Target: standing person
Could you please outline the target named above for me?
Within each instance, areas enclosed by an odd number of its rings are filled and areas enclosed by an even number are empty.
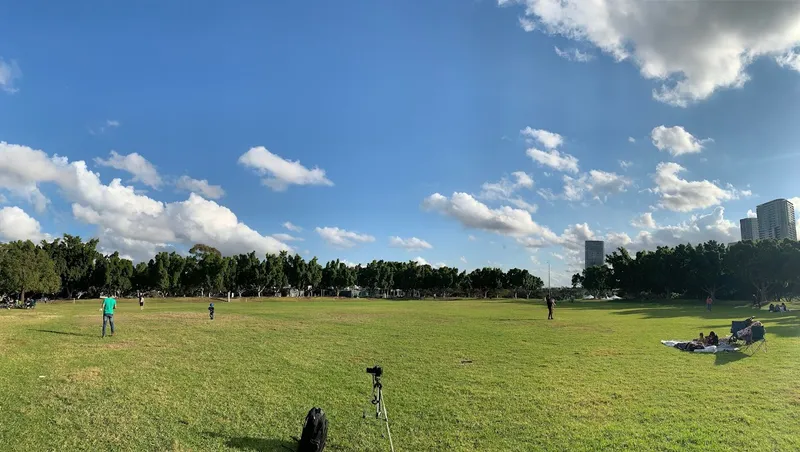
[[[214,320],[214,318],[215,308],[213,303],[212,301],[209,305],[208,309],[210,318],[210,320]]]
[[[106,333],[106,326],[107,322],[110,324],[111,336],[113,336],[115,332],[114,320],[113,319],[114,312],[116,305],[116,300],[111,297],[107,297],[103,299],[102,305],[103,317],[102,336],[100,337],[105,337]]]
[[[548,319],[550,320],[554,319],[553,314],[553,310],[555,305],[555,301],[553,297],[548,295],[547,299],[548,315]]]
[[[706,306],[708,311],[710,312],[712,309],[712,305],[713,301],[710,295],[709,295],[706,300]]]
[[[140,310],[143,310],[144,302],[144,298],[142,294],[140,293],[138,298],[139,300]]]

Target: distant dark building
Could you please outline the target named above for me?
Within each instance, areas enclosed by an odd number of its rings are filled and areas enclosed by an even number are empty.
[[[604,241],[593,241],[587,240],[585,243],[585,268],[589,268],[595,266],[600,266],[604,265]]]
[[[757,218],[746,218],[740,220],[741,239],[742,241],[753,240],[759,240],[759,227]]]

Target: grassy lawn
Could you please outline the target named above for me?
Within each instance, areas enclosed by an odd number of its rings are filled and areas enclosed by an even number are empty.
[[[690,339],[702,331],[727,335],[731,322],[755,314],[749,307],[719,303],[708,314],[702,302],[668,305],[612,302],[561,303],[552,322],[542,304],[522,301],[282,301],[217,303],[217,320],[208,321],[206,300],[149,300],[143,312],[133,300],[121,300],[116,316],[117,336],[100,340],[99,300],[87,302],[40,305],[33,311],[0,311],[0,446],[4,450],[294,450],[305,414],[313,405],[321,406],[329,416],[329,449],[336,451],[389,450],[382,423],[361,415],[370,412],[371,381],[364,368],[377,363],[385,367],[384,391],[396,451],[487,450],[550,450],[555,451],[644,450],[800,450],[800,320],[797,312],[779,314],[757,313],[767,327],[769,351],[751,357],[738,353],[710,355],[684,353],[661,345],[660,339]]]

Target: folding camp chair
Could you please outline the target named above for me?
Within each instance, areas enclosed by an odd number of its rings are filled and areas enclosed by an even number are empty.
[[[767,353],[767,342],[765,334],[765,327],[761,326],[754,326],[751,328],[752,334],[752,340],[746,344],[742,351],[746,352],[752,347],[754,347],[752,354],[758,353],[756,352],[763,347],[764,352]]]

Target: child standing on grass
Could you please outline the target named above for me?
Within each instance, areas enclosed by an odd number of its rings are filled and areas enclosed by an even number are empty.
[[[209,305],[208,309],[210,318],[210,320],[214,320],[214,316],[215,308],[213,303],[212,301]]]

